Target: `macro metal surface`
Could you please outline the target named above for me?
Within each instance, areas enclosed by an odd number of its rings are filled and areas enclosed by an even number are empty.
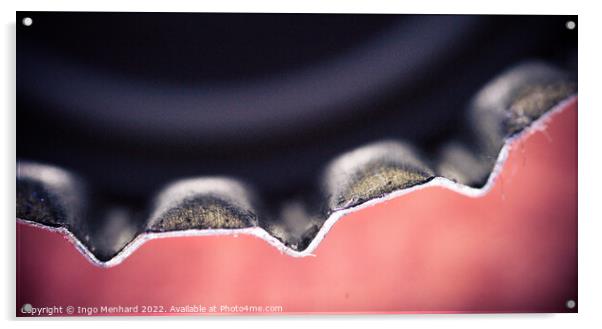
[[[259,227],[268,234],[266,238],[295,252],[304,252],[332,214],[441,177],[473,189],[483,188],[494,171],[506,139],[516,135],[545,112],[576,93],[576,30],[567,30],[564,23],[573,16],[372,15],[84,13],[19,12],[17,18],[34,17],[35,24],[18,26],[17,65],[17,155],[18,159],[17,216],[24,220],[69,230],[100,263],[110,261],[140,234],[193,230],[234,230]]]
[[[478,193],[487,190],[486,184],[493,180],[496,167],[506,158],[503,149],[506,142],[544,114],[576,93],[576,85],[566,73],[537,62],[521,64],[500,75],[478,93],[466,111],[472,123],[472,143],[456,144],[456,148],[444,147],[441,157],[427,158],[418,150],[399,141],[382,141],[357,148],[333,159],[318,177],[321,181],[321,189],[313,191],[307,202],[291,199],[276,208],[269,209],[262,195],[240,181],[224,177],[203,177],[186,179],[169,184],[156,197],[150,208],[137,214],[126,208],[97,206],[80,178],[58,168],[27,162],[18,163],[18,185],[17,214],[19,218],[47,225],[67,228],[95,258],[102,262],[110,261],[140,234],[172,231],[181,232],[201,230],[210,231],[259,227],[288,248],[297,251],[304,251],[316,236],[327,219],[338,211],[351,208],[398,191],[425,184],[436,177],[447,179],[450,184],[462,184]]]

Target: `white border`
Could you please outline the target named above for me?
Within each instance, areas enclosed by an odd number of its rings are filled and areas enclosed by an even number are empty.
[[[0,273],[4,298],[0,299],[0,312],[4,320],[14,319],[15,303],[15,189],[15,121],[15,40],[14,36],[15,10],[146,11],[207,11],[364,12],[479,14],[579,14],[578,30],[579,36],[579,229],[579,314],[531,315],[520,314],[506,315],[412,315],[377,317],[350,316],[292,317],[236,317],[202,318],[199,324],[199,317],[155,318],[142,324],[147,328],[163,328],[172,322],[179,327],[197,328],[201,326],[230,325],[226,320],[245,321],[244,325],[253,328],[307,328],[309,321],[330,326],[340,326],[349,329],[376,325],[383,328],[428,328],[432,327],[493,329],[520,326],[555,328],[600,328],[602,300],[602,264],[599,253],[602,248],[602,210],[600,196],[602,157],[598,151],[602,137],[602,99],[600,95],[602,44],[598,41],[602,27],[600,2],[585,0],[549,0],[544,2],[519,0],[491,1],[458,0],[448,1],[340,0],[336,1],[226,0],[207,2],[183,0],[154,0],[142,1],[114,0],[92,1],[70,0],[8,0],[0,2],[0,15],[3,19],[2,45],[0,55],[3,76],[0,80],[0,99],[3,105],[0,121],[4,126],[0,142],[3,157],[1,175],[3,189],[0,196],[0,208],[5,211],[3,268]],[[51,319],[51,321],[35,321],[4,323],[10,328],[21,325],[49,328],[81,328],[81,323],[63,319]],[[98,323],[89,322],[84,325],[93,328],[105,328],[110,320],[112,325],[133,327],[132,318],[110,318]]]

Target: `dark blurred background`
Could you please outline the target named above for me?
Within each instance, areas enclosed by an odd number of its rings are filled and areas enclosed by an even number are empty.
[[[577,22],[577,16],[481,16],[280,14],[103,13],[18,12],[17,21],[17,158],[58,165],[82,174],[105,199],[112,202],[142,206],[157,189],[173,179],[193,176],[224,175],[240,178],[255,186],[270,205],[314,189],[323,166],[336,155],[362,144],[384,138],[408,139],[428,155],[445,141],[464,132],[464,114],[468,101],[479,88],[506,68],[526,59],[541,59],[576,73],[577,51],[577,29],[569,30],[565,24],[570,20]],[[24,16],[33,18],[32,26],[19,24]]]

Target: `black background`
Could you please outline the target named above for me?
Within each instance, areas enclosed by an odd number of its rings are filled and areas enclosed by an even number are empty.
[[[383,15],[128,13],[76,13],[18,12],[17,20],[17,158],[59,165],[79,173],[89,181],[102,197],[112,202],[141,205],[164,184],[176,178],[215,175],[233,176],[252,183],[271,204],[314,188],[322,167],[335,156],[356,146],[384,138],[410,140],[429,156],[439,145],[464,131],[464,113],[471,96],[503,69],[526,59],[542,59],[576,73],[577,30],[568,30],[564,24],[569,20],[578,21],[575,16],[453,16],[458,24],[470,20],[473,27],[467,31],[456,31],[453,24],[442,28],[437,37],[420,38],[399,61],[400,65],[424,54],[413,50],[447,40],[454,40],[454,46],[435,55],[436,60],[416,73],[400,76],[401,83],[393,81],[379,92],[355,104],[335,104],[336,109],[324,107],[324,120],[305,121],[303,111],[284,107],[277,109],[293,120],[268,122],[267,128],[248,126],[211,135],[177,132],[177,125],[162,128],[162,134],[140,134],[136,126],[126,129],[79,121],[59,111],[62,97],[87,97],[68,90],[51,102],[30,86],[52,82],[61,78],[61,70],[50,67],[46,75],[40,73],[39,59],[49,54],[91,72],[101,72],[123,83],[152,83],[171,87],[204,88],[235,83],[252,85],[273,77],[296,78],[295,72],[304,72],[324,62],[335,62],[358,47],[362,47],[396,27],[427,20],[432,22],[433,16]],[[160,112],[177,122],[180,112],[167,104]],[[239,115],[251,116],[270,109],[258,108]],[[32,17],[33,25],[29,27],[20,24],[22,17]],[[216,109],[204,108],[197,111],[200,118]],[[201,120],[197,132],[210,131]],[[110,118],[117,122],[128,113],[123,112]],[[143,123],[148,117],[141,115],[136,119]],[[85,105],[76,111],[91,111]],[[337,115],[325,115],[336,110]]]

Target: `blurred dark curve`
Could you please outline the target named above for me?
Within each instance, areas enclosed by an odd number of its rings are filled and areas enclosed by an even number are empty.
[[[568,31],[564,22],[578,18],[566,16],[471,16],[204,14],[70,13],[43,13],[19,12],[17,22],[27,15],[35,18],[34,26],[17,26],[17,157],[55,164],[79,173],[95,186],[100,200],[142,208],[151,193],[175,178],[211,175],[225,175],[241,178],[259,189],[263,197],[272,205],[314,189],[317,177],[324,164],[338,154],[368,142],[386,138],[404,139],[429,152],[434,152],[441,144],[464,133],[464,111],[471,96],[486,82],[505,68],[523,59],[538,58],[576,71],[576,30]],[[280,107],[242,107],[241,111],[224,115],[211,108],[181,109],[160,102],[156,95],[147,96],[156,104],[152,111],[142,108],[131,108],[106,91],[126,91],[125,86],[189,90],[189,95],[200,86],[218,94],[222,87],[243,86],[262,91],[257,97],[265,96],[261,81],[285,81],[293,86],[318,67],[326,71],[344,61],[359,48],[370,54],[370,46],[378,47],[372,53],[386,53],[387,47],[406,50],[382,74],[396,72],[395,77],[365,76],[365,83],[376,81],[375,88],[350,102],[344,97],[349,90],[362,90],[362,85],[330,83],[322,92],[325,101],[321,107],[314,107],[311,81],[303,81],[301,85],[310,87],[292,99],[280,98]],[[95,73],[82,76],[101,89],[103,81],[108,81],[101,106],[96,102],[104,90],[90,90],[70,79],[84,73]],[[377,58],[357,61],[358,72],[382,62]],[[395,42],[377,42],[388,37],[392,40],[402,39],[407,43],[396,48]],[[341,94],[342,102],[332,102],[327,96],[336,92]],[[247,93],[247,99],[260,105],[265,101]],[[221,129],[212,129],[215,122],[225,123]],[[229,99],[227,104],[239,104],[239,99]],[[189,128],[179,132],[179,122]],[[189,119],[194,118],[214,118],[218,121]],[[231,117],[238,125],[226,125]],[[163,117],[169,124],[161,125]]]

